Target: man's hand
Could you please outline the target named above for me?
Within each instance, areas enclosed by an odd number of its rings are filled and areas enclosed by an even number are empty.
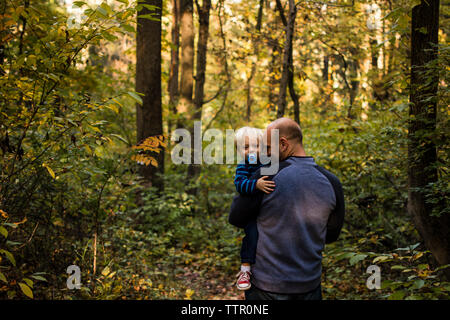
[[[269,178],[267,177],[269,176],[264,176],[260,178],[259,178],[256,183],[256,188],[262,191],[267,194],[271,193],[274,190],[275,186],[275,182],[273,181],[266,181],[265,179]]]

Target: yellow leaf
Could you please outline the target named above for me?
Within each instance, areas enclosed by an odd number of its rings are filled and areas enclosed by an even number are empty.
[[[33,282],[32,280],[27,278],[23,278],[23,281],[31,288],[33,288]]]
[[[23,293],[30,298],[33,299],[33,294],[31,289],[24,283],[20,282],[19,285]]]
[[[195,291],[191,289],[186,289],[185,295],[186,293],[186,299],[191,299],[191,298]]]
[[[158,167],[158,162],[155,160],[157,159],[151,158],[150,159],[151,166],[152,165],[156,167]]]
[[[52,176],[53,180],[55,178],[55,174],[54,172],[47,164],[43,163],[42,166],[46,168],[51,176]]]

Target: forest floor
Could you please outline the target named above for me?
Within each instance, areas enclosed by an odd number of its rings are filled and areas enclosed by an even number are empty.
[[[180,281],[181,286],[189,288],[194,291],[199,299],[216,300],[244,300],[244,292],[237,289],[234,284],[235,279],[231,278],[227,275],[217,271],[213,272],[208,272],[203,275],[198,272],[193,272],[189,268],[185,268],[185,273],[181,273],[177,275],[176,279]]]

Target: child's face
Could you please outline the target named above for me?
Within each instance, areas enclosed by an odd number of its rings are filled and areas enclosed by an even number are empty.
[[[259,151],[259,139],[255,138],[250,139],[250,137],[246,136],[244,142],[244,153],[245,159],[248,159],[249,154],[256,154],[256,157],[258,157]]]

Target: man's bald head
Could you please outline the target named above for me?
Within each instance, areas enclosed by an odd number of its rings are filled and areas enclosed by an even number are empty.
[[[296,122],[291,119],[287,118],[279,118],[271,123],[267,128],[269,130],[274,129],[278,129],[280,139],[283,135],[286,139],[297,143],[303,146],[303,136],[302,131],[300,127]]]

